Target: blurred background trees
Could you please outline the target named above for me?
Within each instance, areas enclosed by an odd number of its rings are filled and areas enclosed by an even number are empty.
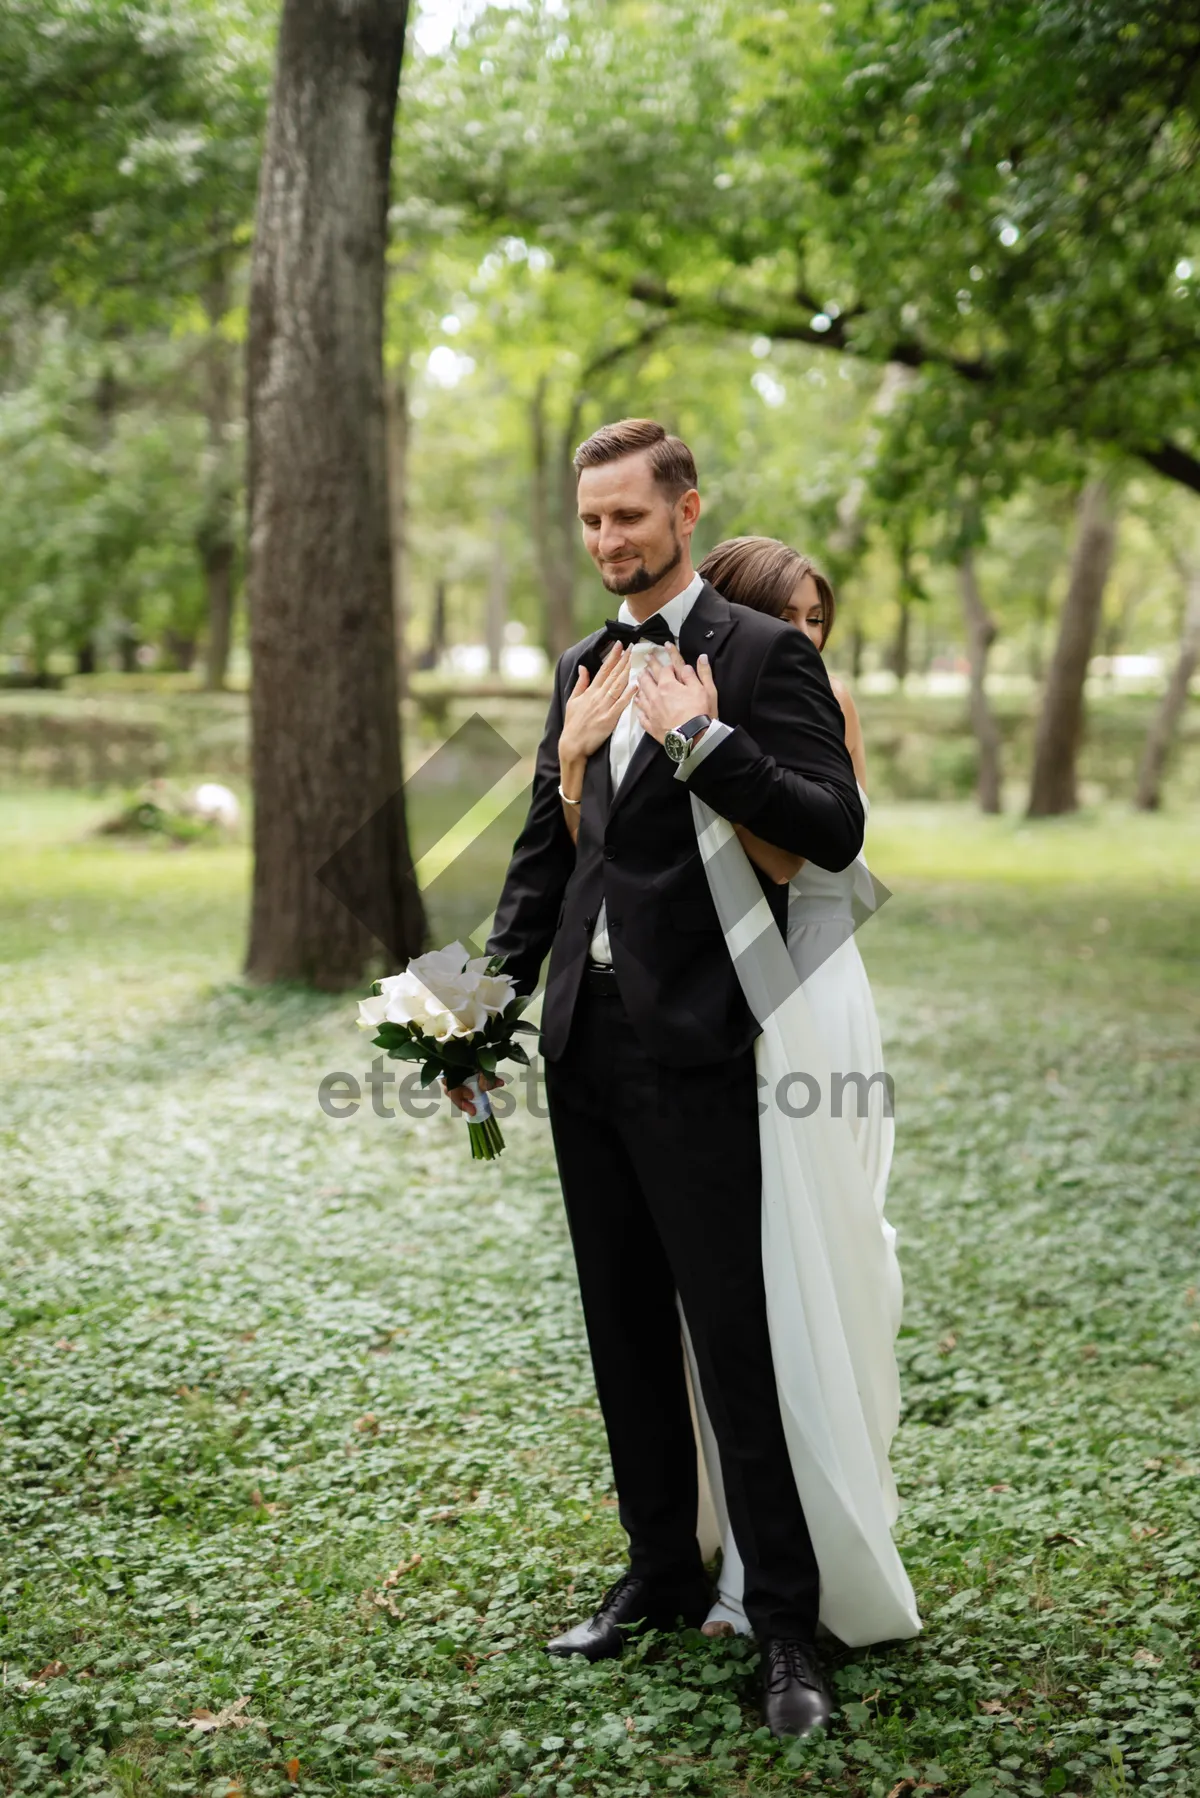
[[[392,173],[383,354],[395,675],[409,729],[443,731],[455,711],[510,700],[536,723],[552,660],[610,609],[578,547],[569,459],[575,443],[606,416],[651,412],[690,439],[704,475],[700,549],[735,531],[778,534],[825,559],[843,602],[830,659],[869,695],[864,715],[884,790],[1060,813],[1100,786],[1146,808],[1190,787],[1176,750],[1200,646],[1196,536],[1200,491],[1200,20],[1152,0],[961,0],[959,5],[588,0],[474,7],[433,0],[408,37]],[[0,531],[0,642],[11,682],[167,682],[239,693],[248,683],[245,340],[255,200],[279,18],[266,0],[13,0],[0,21]],[[310,519],[313,541],[335,536],[346,494]],[[299,576],[298,615],[320,618],[321,588]]]

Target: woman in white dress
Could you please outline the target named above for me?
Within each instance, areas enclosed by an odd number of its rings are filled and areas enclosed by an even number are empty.
[[[764,1253],[774,1265],[768,1283],[777,1371],[783,1354],[795,1362],[780,1383],[787,1422],[786,1383],[793,1388],[793,1412],[809,1405],[800,1366],[830,1358],[829,1337],[839,1335],[863,1415],[859,1435],[870,1440],[870,1455],[856,1454],[853,1440],[836,1443],[837,1425],[824,1445],[820,1417],[799,1419],[792,1456],[803,1495],[814,1484],[810,1460],[827,1446],[830,1469],[806,1504],[821,1502],[822,1532],[830,1547],[822,1562],[822,1616],[851,1645],[917,1633],[920,1627],[912,1591],[889,1536],[897,1505],[886,1454],[899,1407],[893,1348],[902,1298],[892,1230],[882,1215],[894,1143],[894,1125],[877,1015],[853,931],[879,901],[863,856],[840,873],[826,870],[761,841],[741,825],[733,827],[748,857],[776,881],[789,883],[787,950],[808,1010],[792,1018],[792,1051],[815,1030],[833,1091],[843,1075],[843,1106],[829,1106],[803,1137],[789,1129],[806,1162],[787,1161],[790,1217],[765,1223]],[[823,650],[833,623],[836,602],[829,581],[808,558],[772,538],[739,538],[719,544],[698,568],[726,599],[786,618]],[[718,1596],[704,1631],[709,1635],[749,1632],[741,1602],[743,1567],[724,1513],[719,1464],[693,1365],[702,1479],[702,1532],[711,1544],[716,1521],[724,1549]],[[847,1230],[839,1284],[838,1249],[832,1248],[828,1283],[835,1289],[832,1320],[816,1318],[817,1302],[782,1275],[777,1262],[809,1259],[816,1239],[827,1250],[840,1196]],[[830,678],[846,722],[846,740],[867,811],[864,741],[854,701],[842,682]],[[837,1159],[837,1132],[848,1132],[862,1174]],[[877,1320],[881,1306],[889,1314],[882,1330]],[[811,1191],[801,1199],[795,1188],[806,1183]],[[855,1333],[875,1339],[853,1343]]]

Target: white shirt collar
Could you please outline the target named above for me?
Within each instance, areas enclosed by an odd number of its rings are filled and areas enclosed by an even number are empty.
[[[703,577],[696,572],[692,579],[684,589],[662,605],[652,616],[662,615],[678,644],[683,623],[692,605],[698,597],[704,584]],[[621,622],[632,624],[638,623],[626,602],[623,598],[617,616]]]

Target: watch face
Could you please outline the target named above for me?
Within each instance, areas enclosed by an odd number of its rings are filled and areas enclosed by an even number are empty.
[[[672,729],[667,732],[664,737],[664,748],[671,759],[678,761],[682,760],[688,746],[687,739],[677,731]]]

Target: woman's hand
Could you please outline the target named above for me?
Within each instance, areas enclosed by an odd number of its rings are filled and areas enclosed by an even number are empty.
[[[588,758],[608,740],[621,713],[630,702],[635,691],[628,678],[631,655],[630,647],[614,643],[593,679],[585,666],[578,667],[575,685],[566,703],[559,741],[560,788],[569,797],[561,802],[564,820],[573,842],[578,841],[582,789]]]
[[[740,824],[735,823],[733,827],[749,858],[777,884],[783,884],[792,879],[804,864],[804,858],[782,849],[765,841]]]
[[[563,727],[559,739],[559,765],[578,766],[607,741],[621,713],[631,701],[635,690],[628,682],[631,650],[615,642],[594,676],[582,665],[577,671],[576,682],[566,702]]]
[[[660,660],[650,659],[640,680],[635,703],[639,718],[645,730],[659,742],[663,742],[667,731],[702,713],[711,718],[716,718],[717,695],[707,658],[703,657],[695,667],[685,662],[675,643],[665,645],[666,655]],[[703,737],[706,725],[694,740],[698,743]]]
[[[703,708],[704,714],[716,721],[719,717],[718,698],[709,660],[707,654],[700,654],[694,671],[704,691],[705,701]],[[668,646],[673,660],[683,665],[683,659],[676,645],[672,644]]]

